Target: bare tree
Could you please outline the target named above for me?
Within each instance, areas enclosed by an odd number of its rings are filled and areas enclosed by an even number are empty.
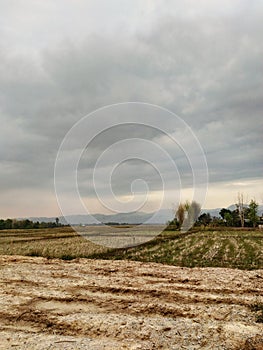
[[[180,227],[181,227],[184,221],[185,217],[185,204],[181,203],[180,203],[176,211],[176,217],[178,221]]]
[[[181,203],[179,204],[175,214],[179,224],[179,226],[182,230],[183,231],[188,231],[193,225],[198,218],[199,215],[201,210],[201,205],[198,203],[194,201],[190,203],[189,201],[184,202],[186,203]]]
[[[236,207],[237,207],[240,219],[242,228],[244,227],[245,219],[245,212],[244,201],[244,197],[243,193],[238,193],[238,199],[237,197],[238,203],[237,201]]]

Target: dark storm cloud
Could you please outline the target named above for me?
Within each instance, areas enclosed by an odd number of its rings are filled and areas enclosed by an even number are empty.
[[[1,191],[18,186],[27,187],[51,188],[53,181],[53,168],[58,147],[64,136],[71,126],[83,116],[97,108],[108,104],[129,101],[141,101],[160,105],[168,108],[180,116],[190,125],[202,144],[207,157],[211,181],[215,182],[243,178],[260,177],[262,173],[261,151],[262,147],[262,119],[263,97],[262,64],[263,50],[261,42],[263,29],[262,7],[259,3],[246,12],[230,16],[188,18],[165,16],[154,25],[151,31],[145,33],[142,29],[135,35],[119,35],[93,34],[75,42],[71,40],[61,40],[56,46],[43,48],[35,55],[12,51],[2,45],[0,59],[0,79],[1,125],[0,154],[2,167],[1,178]],[[185,161],[180,162],[177,149],[171,144],[166,144],[163,139],[155,130],[141,130],[135,127],[128,130],[115,128],[89,146],[90,164],[81,163],[80,168],[89,171],[103,149],[123,137],[145,137],[160,143],[177,161],[183,173],[188,180],[189,172]],[[150,169],[141,166],[138,175],[147,177]],[[130,174],[124,174],[126,179],[118,189],[127,188],[127,179]],[[171,173],[171,187],[173,177]]]

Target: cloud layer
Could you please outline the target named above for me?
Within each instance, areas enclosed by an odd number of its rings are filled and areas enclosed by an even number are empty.
[[[202,1],[197,6],[194,1],[179,2],[175,1],[168,2],[165,10],[162,1],[150,2],[135,2],[133,7],[130,2],[114,1],[110,7],[106,1],[73,3],[45,1],[44,3],[28,1],[26,7],[19,3],[3,2],[3,26],[1,30],[2,43],[0,47],[0,157],[1,167],[0,182],[2,198],[0,208],[5,215],[21,216],[22,204],[16,205],[16,197],[6,203],[9,194],[27,192],[29,197],[37,192],[46,201],[47,209],[43,215],[53,214],[48,210],[48,201],[54,201],[53,178],[54,164],[59,145],[70,128],[85,115],[105,105],[128,101],[139,101],[162,106],[177,114],[190,126],[202,145],[207,159],[211,183],[221,187],[220,183],[230,183],[241,179],[245,182],[262,177],[262,118],[263,102],[262,57],[263,7],[261,2],[237,1],[226,3]],[[79,166],[89,176],[92,166],[101,152],[114,142],[126,137],[141,137],[153,140],[166,149],[177,162],[185,188],[191,187],[190,172],[185,155],[166,138],[155,130],[133,126],[128,129],[118,127],[101,135],[88,148],[89,165],[83,160]],[[126,170],[122,169],[115,179],[114,187],[120,196],[127,196],[127,183],[134,178],[134,172],[139,170],[138,178],[149,177],[149,167],[129,164]],[[155,191],[161,190],[156,177],[152,172],[152,184]],[[168,186],[173,187],[173,174],[169,174],[171,181]],[[83,195],[85,192],[85,182],[83,178]],[[50,193],[49,199],[42,193]],[[38,205],[33,202],[31,209]],[[245,191],[250,191],[249,184]]]

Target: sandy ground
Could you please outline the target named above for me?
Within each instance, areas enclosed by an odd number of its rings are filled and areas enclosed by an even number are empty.
[[[115,349],[251,349],[263,350],[263,323],[255,323],[256,315],[250,310],[249,305],[263,302],[263,270],[245,271],[217,268],[196,268],[192,269],[168,266],[159,264],[122,261],[111,261],[78,259],[70,262],[14,256],[0,256],[0,281],[1,285],[0,300],[1,311],[0,316],[0,349]]]

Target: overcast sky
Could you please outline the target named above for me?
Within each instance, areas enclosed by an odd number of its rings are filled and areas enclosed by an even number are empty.
[[[159,0],[95,0],[54,0],[0,0],[0,154],[1,174],[0,217],[49,216],[60,215],[54,188],[54,166],[59,147],[64,137],[73,125],[86,115],[103,106],[132,101],[136,101],[160,106],[174,113],[188,125],[201,144],[207,161],[209,180],[205,208],[223,207],[235,203],[238,192],[243,192],[247,199],[255,198],[261,204],[263,200],[262,171],[263,51],[262,39],[263,27],[263,2],[259,0],[222,1],[200,0]],[[149,155],[148,144],[142,147],[139,142],[132,146],[127,142],[120,146],[119,141],[133,138],[149,140],[167,152],[175,163],[180,176],[181,186],[168,160],[155,152],[155,168],[145,161],[133,159],[120,164],[112,174],[112,190],[119,200],[128,201],[132,193],[131,184],[137,185],[138,203],[148,185],[150,202],[140,210],[149,211],[157,209],[163,189],[158,169],[164,171],[166,188],[170,194],[172,189],[181,190],[183,200],[191,196],[193,184],[188,154],[161,132],[153,128],[138,125],[122,126],[122,113],[109,109],[107,117],[116,119],[117,126],[96,136],[84,151],[80,160],[78,172],[79,190],[84,202],[88,203],[90,212],[108,212],[97,200],[92,184],[93,168],[101,154],[107,155],[103,163],[98,163],[96,185],[100,190],[103,201],[110,205],[107,184],[101,175],[110,173],[112,166],[132,150],[144,159]],[[182,129],[173,126],[163,111],[152,117],[180,138]],[[97,123],[103,131],[103,117],[98,112],[90,121],[90,131]],[[72,203],[71,211],[76,214],[70,191],[65,187],[64,200]],[[177,204],[177,199],[168,196],[164,204],[168,209]],[[130,108],[125,115],[141,112]],[[78,143],[72,142],[73,152],[78,148]]]

